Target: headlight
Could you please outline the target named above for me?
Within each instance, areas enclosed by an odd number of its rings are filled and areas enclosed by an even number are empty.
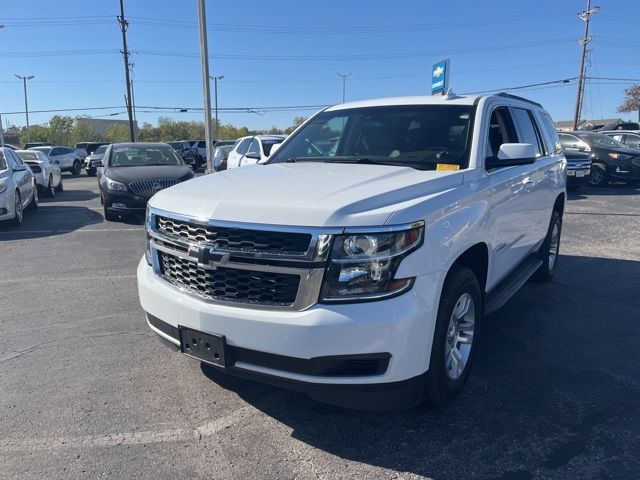
[[[321,297],[321,301],[330,303],[355,301],[376,300],[398,295],[410,289],[413,284],[414,278],[395,279],[395,274],[402,260],[422,245],[424,236],[424,224],[420,222],[407,229],[399,231],[371,233],[356,233],[336,236],[332,246],[329,265],[325,274]]]
[[[626,160],[630,158],[631,158],[631,156],[623,154],[610,152],[609,154],[608,152],[609,157],[610,157],[617,160]]]
[[[115,181],[105,176],[106,180],[106,185],[108,190],[121,191],[127,191],[127,189],[126,185],[120,182]]]

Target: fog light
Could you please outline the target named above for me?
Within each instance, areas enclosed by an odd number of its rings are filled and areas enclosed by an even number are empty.
[[[126,208],[124,203],[112,203],[112,208]]]
[[[5,208],[0,208],[0,215],[4,215],[8,213],[8,210]]]

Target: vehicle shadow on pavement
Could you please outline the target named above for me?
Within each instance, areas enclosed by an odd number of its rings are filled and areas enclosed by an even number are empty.
[[[640,186],[624,184],[612,184],[602,187],[598,187],[584,186],[578,189],[571,189],[567,191],[567,200],[580,200],[590,198],[588,197],[596,195],[619,196],[628,196],[640,194]]]
[[[70,206],[58,207],[54,207],[48,212],[47,208],[44,204],[36,211],[30,210],[25,212],[23,224],[18,227],[7,224],[0,224],[0,242],[7,240],[29,239],[47,237],[57,235],[66,234],[85,227],[101,223],[103,222],[103,216],[99,213],[86,207]]]
[[[42,198],[42,200],[52,203],[60,202],[83,201],[92,200],[101,196],[99,194],[91,190],[72,190],[68,189],[63,192],[57,194],[52,198]]]
[[[637,348],[640,343],[640,302],[636,287],[640,284],[640,262],[591,257],[561,256],[557,276],[551,284],[528,284],[500,310],[485,319],[473,371],[465,391],[449,405],[441,408],[422,406],[403,411],[381,412],[364,412],[318,404],[304,395],[227,376],[206,365],[201,366],[205,375],[223,387],[234,391],[248,403],[290,428],[293,438],[340,458],[388,469],[440,479],[474,478],[512,480],[543,478],[634,478],[640,469],[640,418],[639,414],[640,376]],[[281,401],[272,401],[276,391]]]

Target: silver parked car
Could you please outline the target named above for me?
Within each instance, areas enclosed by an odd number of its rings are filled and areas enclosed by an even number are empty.
[[[3,146],[0,150],[0,221],[8,220],[19,226],[23,221],[23,210],[28,207],[33,208],[37,208],[39,203],[37,185],[33,174],[31,170],[14,151]]]

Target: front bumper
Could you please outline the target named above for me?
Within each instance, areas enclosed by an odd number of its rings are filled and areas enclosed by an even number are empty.
[[[615,179],[624,181],[629,180],[640,180],[640,157],[639,157],[619,165],[611,165],[607,167],[607,171],[610,176]]]
[[[250,309],[234,306],[212,304],[185,294],[157,276],[143,258],[138,267],[138,286],[141,305],[148,315],[149,327],[164,339],[178,346],[175,330],[180,325],[205,332],[224,335],[230,348],[254,351],[259,355],[240,357],[224,371],[237,375],[246,376],[307,392],[313,397],[325,402],[344,405],[359,386],[369,393],[386,390],[401,392],[407,407],[420,400],[423,377],[428,368],[441,285],[444,276],[441,272],[417,277],[413,289],[402,296],[377,302],[334,305],[317,304],[303,311],[281,311]],[[390,356],[386,370],[380,374],[347,376],[315,375],[264,360],[265,356],[287,357],[294,363],[319,357],[359,355],[374,355],[387,352]],[[371,406],[361,405],[366,395],[354,403],[363,408],[382,408],[383,398],[371,399]],[[155,318],[168,325],[170,329],[154,327]],[[339,400],[323,397],[322,391],[329,392]]]
[[[132,213],[145,212],[147,203],[150,197],[136,195],[131,192],[126,192],[107,190],[103,190],[103,195],[104,205],[107,209],[115,212]]]

